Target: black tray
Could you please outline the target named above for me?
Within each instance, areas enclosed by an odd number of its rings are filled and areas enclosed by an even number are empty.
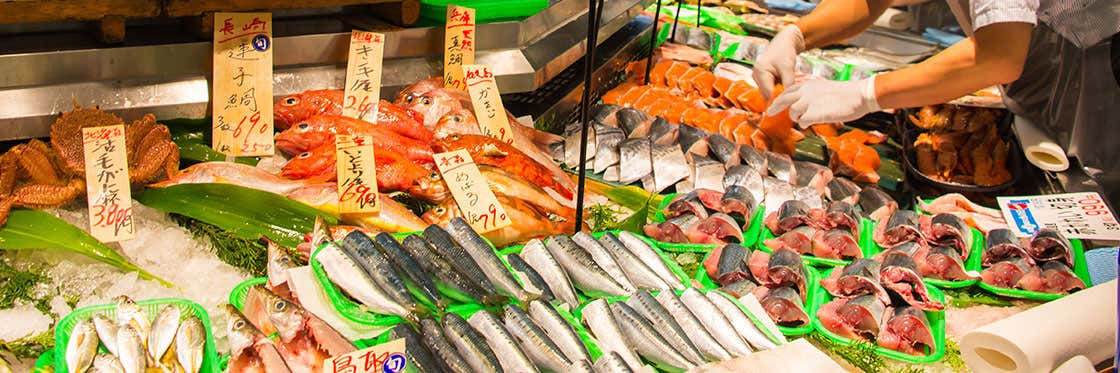
[[[1007,110],[1002,110],[1004,114],[997,124],[997,135],[1009,144],[1008,167],[1012,179],[999,185],[987,186],[941,181],[930,177],[920,172],[912,159],[916,159],[913,142],[924,130],[913,125],[909,119],[909,115],[915,114],[916,109],[904,109],[898,111],[896,117],[902,137],[904,150],[902,155],[907,173],[911,176],[913,181],[942,190],[954,192],[968,193],[972,192],[985,193],[1006,190],[1015,184],[1023,173],[1023,155],[1020,144],[1012,128],[1013,116]]]

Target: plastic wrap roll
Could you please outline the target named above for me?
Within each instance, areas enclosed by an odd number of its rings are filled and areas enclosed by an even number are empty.
[[[910,27],[913,23],[913,17],[909,12],[893,8],[888,8],[874,23],[873,25],[894,30],[904,30]]]
[[[1057,172],[1066,170],[1069,166],[1069,161],[1063,148],[1057,144],[1055,140],[1045,133],[1031,121],[1019,116],[1015,116],[1014,124],[1021,143],[1026,159],[1038,168],[1048,171]]]
[[[960,347],[963,359],[974,372],[1050,372],[1075,356],[1082,355],[1090,361],[1099,362],[1113,356],[1116,344],[1117,318],[1117,281],[1113,280],[1037,307],[971,331],[961,338]]]

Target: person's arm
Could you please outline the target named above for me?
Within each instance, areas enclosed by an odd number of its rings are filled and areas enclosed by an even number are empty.
[[[1033,27],[1031,23],[1009,22],[989,25],[976,31],[973,36],[959,42],[921,63],[892,72],[881,74],[875,77],[875,95],[881,108],[914,107],[942,103],[996,84],[1006,84],[1017,80],[1022,72],[1028,49]]]
[[[802,33],[806,49],[818,48],[856,36],[868,28],[891,6],[893,0],[824,0],[811,13],[798,20],[796,24]]]

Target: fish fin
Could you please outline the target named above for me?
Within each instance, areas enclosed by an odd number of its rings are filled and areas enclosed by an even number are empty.
[[[487,144],[483,146],[481,154],[485,156],[500,157],[504,157],[508,155],[507,153],[499,149],[495,145],[491,144]]]

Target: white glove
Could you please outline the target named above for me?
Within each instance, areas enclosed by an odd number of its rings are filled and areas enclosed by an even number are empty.
[[[755,62],[753,69],[753,77],[764,98],[768,100],[772,98],[772,94],[776,83],[781,83],[788,86],[794,83],[794,71],[798,54],[804,51],[805,47],[802,32],[796,25],[788,25],[780,31],[771,41],[764,52]]]
[[[802,128],[819,123],[845,122],[857,119],[869,113],[881,110],[875,94],[875,76],[861,80],[849,81],[811,80],[794,86],[786,90],[774,100],[765,115],[777,115],[788,106],[790,119],[800,124]]]

